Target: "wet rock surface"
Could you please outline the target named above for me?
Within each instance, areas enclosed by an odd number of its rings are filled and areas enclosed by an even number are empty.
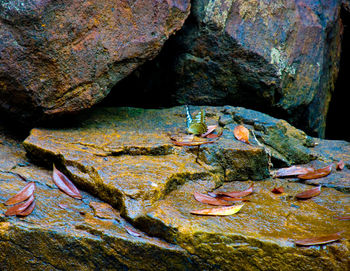
[[[27,153],[32,160],[28,160],[19,142],[1,133],[0,143],[5,154],[1,154],[0,203],[19,190],[25,183],[14,174],[19,173],[38,185],[36,193],[38,205],[32,214],[25,218],[6,217],[0,213],[0,245],[3,252],[0,256],[0,266],[14,266],[24,263],[34,270],[62,270],[104,267],[108,270],[155,270],[256,270],[345,270],[349,264],[350,235],[348,221],[338,220],[337,216],[348,215],[350,211],[349,184],[349,143],[342,141],[326,141],[307,137],[304,133],[284,122],[244,108],[226,107],[206,107],[208,125],[218,123],[224,128],[224,133],[217,143],[201,146],[197,163],[197,147],[177,147],[171,144],[168,133],[176,133],[185,131],[185,117],[183,106],[168,109],[150,110],[130,108],[102,108],[94,110],[62,128],[35,128],[24,142]],[[334,170],[329,176],[312,181],[321,183],[325,186],[319,196],[304,201],[296,200],[295,195],[313,186],[293,178],[269,179],[270,166],[267,152],[276,157],[270,160],[275,163],[303,161],[316,167],[343,159],[346,168],[339,172]],[[254,190],[239,213],[226,217],[206,217],[191,215],[190,210],[211,208],[194,200],[193,192],[244,190],[253,182]],[[72,199],[59,191],[50,179],[51,170],[34,166],[33,161],[51,168],[53,161],[83,192],[83,201]],[[343,230],[341,240],[324,246],[296,247],[292,240],[334,233]],[[238,124],[242,124],[255,131],[257,142],[252,136],[249,145],[234,139],[231,128]],[[299,152],[288,156],[277,143],[265,143],[271,134],[284,135],[276,138],[278,142],[284,137],[283,145],[291,150],[294,143]],[[124,228],[130,222],[141,237],[130,236]],[[283,185],[285,193],[278,195],[271,193],[272,188]],[[10,257],[14,251],[18,252],[19,257]],[[1,203],[0,209],[3,213],[7,208]],[[70,259],[62,262],[59,258]],[[114,210],[104,204],[114,206]]]
[[[164,43],[170,35],[180,28],[189,13],[190,5],[189,0],[177,1],[67,1],[19,1],[5,0],[0,2],[0,108],[17,119],[36,121],[41,118],[62,113],[76,112],[89,107],[103,99],[108,93],[114,84],[129,74],[137,67],[146,61],[155,57]]]

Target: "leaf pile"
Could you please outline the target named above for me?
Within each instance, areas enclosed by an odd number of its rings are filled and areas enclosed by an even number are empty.
[[[35,207],[35,199],[34,195],[35,189],[35,184],[34,182],[30,182],[20,191],[15,195],[7,200],[4,205],[14,205],[8,209],[5,213],[6,216],[14,216],[12,215],[21,216],[26,216],[30,214],[31,214]]]
[[[205,204],[223,206],[223,207],[214,208],[198,210],[193,210],[189,213],[199,215],[222,216],[226,216],[234,214],[240,211],[240,209],[244,206],[245,202],[238,205],[232,205],[232,201],[240,201],[242,202],[247,200],[241,198],[253,193],[253,184],[248,189],[243,191],[223,192],[212,192],[207,195],[198,192],[194,192],[194,198],[198,201]]]

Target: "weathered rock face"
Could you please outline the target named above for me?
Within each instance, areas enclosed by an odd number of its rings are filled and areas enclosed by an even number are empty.
[[[21,1],[5,0],[0,2],[0,109],[14,114],[20,118],[28,118],[33,119],[47,115],[78,111],[87,108],[100,101],[106,96],[112,86],[145,61],[154,57],[170,35],[181,27],[189,12],[189,0],[135,1],[38,1]]]
[[[246,0],[214,1],[201,1],[193,0],[191,18],[177,37],[177,46],[181,48],[175,61],[174,68],[176,87],[175,97],[179,103],[206,104],[223,105],[227,104],[244,106],[268,113],[278,113],[294,125],[307,131],[310,135],[323,137],[325,129],[325,117],[338,70],[340,51],[341,24],[340,19],[340,0],[334,0],[325,2],[312,0],[296,1],[283,0],[279,1]]]
[[[27,152],[35,160],[50,165],[54,162],[82,189],[90,192],[119,210],[122,216],[147,235],[161,238],[175,250],[163,252],[176,254],[174,270],[245,270],[249,269],[270,270],[345,270],[349,264],[350,234],[348,221],[336,220],[335,216],[349,214],[349,186],[342,180],[350,176],[350,144],[345,142],[332,142],[316,140],[317,146],[302,132],[284,122],[250,110],[231,107],[206,108],[209,124],[220,123],[224,128],[224,132],[218,143],[201,146],[199,154],[199,163],[195,162],[197,148],[177,147],[169,143],[168,132],[174,133],[185,129],[185,117],[182,106],[169,109],[151,110],[124,108],[107,108],[95,110],[72,126],[58,129],[34,129],[24,143]],[[341,174],[342,178],[335,178],[329,183],[332,188],[322,188],[322,194],[308,201],[297,201],[294,195],[310,187],[293,179],[266,179],[269,167],[266,151],[274,157],[273,162],[294,163],[303,157],[305,162],[317,158],[324,162],[344,160],[346,167],[341,173],[334,172],[329,176]],[[219,188],[223,190],[237,190],[246,188],[252,181],[246,179],[254,180],[254,192],[238,214],[227,217],[198,217],[188,213],[194,209],[208,208],[204,204],[194,201],[193,191],[204,192]],[[83,248],[84,254],[79,253],[81,246],[99,250],[98,254],[109,258],[109,248],[119,240],[120,234],[110,239],[116,232],[108,232],[88,221],[89,225],[78,226],[79,232],[66,230],[67,239],[72,245],[72,255],[88,255],[92,252]],[[301,248],[294,245],[292,240],[336,232],[345,230],[341,241],[327,245],[322,249],[315,247]],[[21,225],[33,225],[13,219],[3,218],[2,226],[6,229],[8,221],[18,227],[12,231],[5,229],[1,238],[12,245],[11,240],[16,244],[20,239],[13,233],[17,230],[23,234],[28,230]],[[232,129],[238,123],[242,123],[255,133],[257,140],[252,137],[250,146],[233,138]],[[271,193],[272,188],[281,185],[285,187],[286,193],[277,195]],[[94,235],[96,247],[85,241],[84,234]],[[88,266],[95,266],[95,258],[86,256],[83,262]],[[2,192],[11,188],[5,182],[0,182]],[[131,248],[123,255],[132,254],[128,259],[135,260],[134,252]],[[40,205],[34,214],[45,212],[46,206]],[[27,167],[20,167],[15,170],[25,176]],[[28,248],[34,255],[38,254],[37,245]],[[283,145],[290,154],[284,153],[280,142],[284,136]],[[37,259],[45,261],[51,255],[45,254]],[[317,180],[327,186],[328,177]],[[137,269],[141,264],[136,267],[126,260],[126,266]],[[55,216],[57,223],[62,222],[61,215]],[[147,265],[141,269],[149,270],[153,267]],[[113,253],[122,248],[113,246]],[[298,151],[291,152],[293,144]],[[333,153],[332,148],[343,150]],[[118,259],[111,257],[110,264]],[[146,241],[139,246],[150,245]],[[50,230],[43,231],[50,236]],[[80,239],[80,231],[85,231]],[[162,269],[162,264],[155,267]]]
[[[196,258],[180,247],[155,238],[150,237],[138,230],[134,229],[140,236],[135,237],[127,233],[125,226],[132,228],[116,211],[110,210],[108,214],[101,212],[106,204],[82,191],[83,201],[76,200],[60,192],[51,180],[51,171],[35,166],[26,158],[24,150],[19,141],[13,139],[4,133],[0,125],[0,252],[0,270],[152,270],[194,270],[196,265]],[[11,196],[17,193],[26,183],[16,175],[18,173],[37,184],[35,193],[36,207],[31,215],[23,218],[9,217],[3,216],[7,208],[3,203]]]

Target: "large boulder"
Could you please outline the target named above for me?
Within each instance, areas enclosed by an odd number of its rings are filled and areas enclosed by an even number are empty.
[[[325,120],[331,95],[337,75],[340,55],[342,25],[340,18],[341,0],[323,1],[305,0],[301,1],[293,0],[269,1],[255,0],[205,1],[193,0],[191,17],[176,37],[177,55],[171,64],[172,74],[174,74],[175,96],[178,103],[223,105],[228,104],[249,107],[284,118],[299,128],[314,136],[323,137],[325,130]]]
[[[31,1],[5,0],[0,2],[0,109],[12,113],[20,119],[27,119],[31,120],[45,116],[77,111],[87,108],[100,101],[107,95],[111,87],[141,64],[157,55],[163,44],[173,32],[180,28],[188,15],[190,7],[189,0],[135,1],[96,1],[72,1],[68,0],[58,1],[45,1],[39,0]]]
[[[162,239],[162,248],[143,241],[140,247],[150,247],[150,254],[144,257],[152,257],[157,250],[164,252],[154,263],[157,268],[162,269],[161,263],[170,255],[176,255],[172,264],[176,264],[176,270],[345,270],[349,264],[349,233],[348,221],[335,219],[349,213],[349,184],[342,180],[350,177],[349,164],[350,144],[345,142],[332,142],[312,139],[282,120],[278,120],[252,110],[230,107],[206,107],[208,124],[219,123],[223,128],[223,136],[215,143],[198,147],[180,147],[172,145],[168,134],[183,132],[185,128],[185,116],[183,106],[160,110],[150,110],[130,108],[100,108],[62,128],[35,128],[23,143],[32,160],[51,166],[53,162],[83,190],[90,192],[116,208],[126,220],[133,224],[153,244],[152,236]],[[119,264],[119,259],[108,254],[120,250],[120,235],[105,229],[88,215],[82,223],[61,237],[57,233],[56,226],[72,225],[64,219],[74,220],[77,214],[60,218],[65,212],[57,211],[54,219],[45,218],[44,226],[52,224],[56,227],[40,228],[39,219],[28,217],[28,224],[14,219],[3,218],[2,240],[14,246],[21,241],[27,244],[35,237],[26,233],[36,226],[48,236],[55,236],[55,240],[46,240],[58,255],[84,255],[85,266],[93,266],[98,261],[88,255],[97,251],[97,259],[105,257]],[[342,176],[327,183],[328,177],[317,180],[324,185],[321,195],[306,201],[297,201],[293,195],[312,187],[294,179],[272,179],[268,177],[270,166],[268,158],[272,156],[271,162],[276,163],[314,162],[327,163],[343,159],[346,166],[341,172],[333,171],[330,176]],[[193,191],[206,192],[216,189],[229,190],[241,190],[247,187],[254,182],[254,192],[238,214],[226,217],[200,217],[189,214],[191,210],[209,207],[193,199]],[[296,239],[323,235],[344,230],[341,241],[326,245],[323,250],[318,247],[298,247],[292,241]],[[131,269],[136,267],[150,271],[149,261],[143,261],[137,266],[132,264],[142,250],[132,250],[132,242],[126,241],[129,251],[121,250],[122,258],[130,259],[124,264]],[[232,131],[237,124],[244,124],[251,132],[250,145],[233,138]],[[25,247],[40,262],[54,263],[49,252],[39,254],[40,241]],[[17,166],[7,171],[30,176],[30,166]],[[77,229],[96,239],[93,244],[82,237],[77,238]],[[274,186],[285,186],[285,193],[281,195],[270,193]],[[41,203],[33,215],[43,214],[50,207]],[[0,182],[1,191],[12,189],[7,182]],[[37,191],[44,201],[45,194],[41,189],[53,188],[48,184]],[[61,240],[64,250],[56,250],[57,238]],[[6,250],[5,259],[11,258],[10,250]],[[163,241],[173,250],[164,250]],[[60,265],[56,268],[66,269],[68,265]],[[331,148],[343,150],[333,152]],[[87,247],[79,254],[80,248]],[[197,151],[200,157],[196,161]],[[14,234],[17,229],[21,234]]]

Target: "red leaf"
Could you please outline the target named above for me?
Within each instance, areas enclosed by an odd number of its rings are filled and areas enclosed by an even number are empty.
[[[295,197],[299,199],[307,199],[317,196],[321,193],[321,186],[317,186],[317,187],[307,190],[297,194]]]
[[[275,173],[275,176],[273,177],[285,177],[292,176],[309,173],[315,171],[315,169],[310,167],[292,166],[291,167],[283,168],[278,169]]]
[[[233,132],[235,137],[240,141],[244,142],[248,144],[249,144],[249,130],[245,127],[243,125],[239,125],[235,127]]]
[[[34,193],[35,189],[35,183],[33,182],[31,182],[27,184],[22,190],[12,197],[5,202],[5,205],[11,205],[19,203],[24,201],[28,199]]]
[[[340,160],[336,165],[336,170],[342,170],[343,169],[345,165],[343,160]]]
[[[216,208],[206,209],[200,210],[196,210],[189,212],[192,214],[201,215],[220,216],[225,216],[234,214],[238,212],[244,205],[244,203],[239,205],[228,206]]]
[[[341,234],[343,231],[323,236],[321,236],[310,238],[295,240],[294,242],[296,245],[303,246],[319,245],[326,244],[331,242],[338,241],[340,238],[341,240]]]
[[[204,137],[206,137],[210,134],[214,132],[217,127],[217,125],[209,125],[207,128],[207,131],[203,134],[199,136],[206,138]]]
[[[124,227],[129,234],[136,237],[140,237],[141,235],[141,234],[130,227],[126,225],[124,225]]]
[[[82,197],[79,191],[69,179],[53,165],[53,175],[52,177],[54,182],[57,186],[57,187],[68,195],[74,198],[78,199],[82,199]]]
[[[238,198],[228,197],[230,196],[219,195],[212,192],[208,192],[208,195],[212,197],[216,198],[220,200],[224,200],[227,201],[232,202],[239,201],[246,202],[250,201],[248,199]]]
[[[237,198],[244,197],[252,193],[253,191],[253,183],[249,188],[243,191],[239,191],[225,192],[213,192],[210,194],[221,196],[227,196],[233,198]]]
[[[224,206],[228,206],[233,204],[231,203],[221,199],[214,198],[210,196],[201,193],[195,192],[194,191],[194,195],[193,193],[195,199],[200,202],[212,205]]]
[[[17,214],[17,216],[23,216],[21,217],[27,216],[32,213],[35,208],[36,202],[35,204],[35,200],[33,200],[33,202],[23,211]]]
[[[68,208],[68,205],[66,204],[59,203],[58,206],[62,209],[64,210]]]
[[[270,192],[277,194],[285,193],[284,192],[284,188],[282,187],[277,187],[279,188],[275,188]]]
[[[34,200],[34,195],[32,194],[27,200],[23,202],[13,206],[8,209],[5,213],[6,216],[18,215],[25,211],[31,204]]]
[[[309,173],[303,174],[296,176],[300,179],[315,179],[319,178],[324,177],[330,174],[332,169],[332,164],[331,164],[327,166],[319,169],[315,169],[314,171]]]

